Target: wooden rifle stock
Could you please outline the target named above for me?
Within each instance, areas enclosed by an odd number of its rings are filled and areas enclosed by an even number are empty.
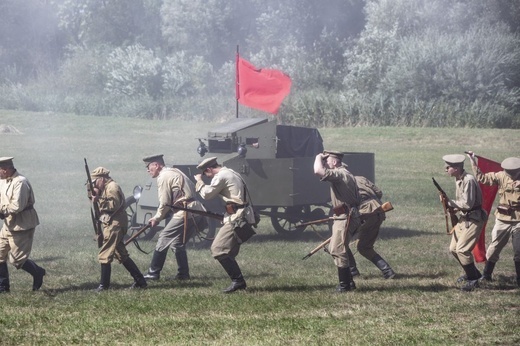
[[[140,229],[134,234],[124,242],[125,247],[126,246],[133,241],[140,235],[144,232],[151,227],[151,224],[149,223]]]
[[[433,183],[438,190],[441,198],[441,203],[443,208],[445,219],[446,233],[449,235],[453,233],[455,225],[458,223],[458,219],[455,213],[452,208],[449,208],[447,203],[448,199],[447,195],[434,178],[432,176],[432,179]],[[451,228],[449,225],[448,218],[450,218],[451,224]]]
[[[99,219],[100,215],[99,207],[96,203],[91,201],[91,217],[93,224],[95,235],[96,241],[97,239],[98,248],[101,248],[103,241],[101,226]],[[93,195],[94,191],[94,185],[90,173],[86,158],[84,158],[85,168],[87,177],[87,181],[89,186],[91,195]]]
[[[223,221],[224,217],[224,215],[208,211],[197,210],[183,207],[174,205],[171,206],[172,210],[173,209],[181,210],[208,217],[216,219],[220,221]]]
[[[310,257],[315,253],[321,249],[322,248],[329,244],[331,240],[331,236],[316,247],[305,256],[301,259],[304,260]]]

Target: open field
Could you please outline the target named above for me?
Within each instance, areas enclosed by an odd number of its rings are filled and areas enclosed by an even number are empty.
[[[448,251],[449,237],[445,235],[443,213],[430,177],[435,177],[450,196],[454,194],[454,182],[444,174],[442,155],[472,150],[478,154],[500,162],[506,157],[519,155],[520,130],[413,128],[344,128],[320,129],[326,148],[345,151],[375,152],[376,183],[384,191],[384,201],[391,201],[395,208],[384,223],[376,248],[399,275],[393,281],[384,280],[375,266],[360,256],[356,256],[362,276],[356,279],[357,290],[344,294],[334,293],[337,277],[331,258],[321,251],[305,261],[300,259],[329,234],[306,231],[297,239],[286,239],[276,234],[268,220],[261,221],[257,235],[244,245],[238,258],[249,287],[247,291],[227,296],[219,292],[229,281],[220,265],[212,259],[208,247],[191,246],[188,253],[192,278],[189,282],[162,281],[150,283],[148,290],[126,290],[133,280],[121,265],[113,264],[112,289],[102,294],[92,292],[99,280],[99,269],[85,189],[84,157],[88,159],[91,169],[101,165],[108,168],[128,195],[133,187],[149,180],[141,158],[154,153],[164,153],[167,163],[194,163],[201,159],[196,155],[197,137],[204,137],[212,124],[0,111],[0,129],[11,129],[15,132],[0,131],[0,156],[14,156],[17,169],[29,178],[35,191],[37,209],[41,222],[35,237],[32,258],[48,271],[41,292],[31,292],[31,276],[10,266],[11,293],[1,295],[0,340],[1,345],[140,344],[169,345],[398,345],[520,345],[520,290],[516,287],[511,243],[505,248],[495,270],[496,281],[471,293],[460,292],[455,281],[463,272]],[[130,247],[130,254],[144,272],[151,257]],[[162,277],[175,275],[174,256],[170,253]],[[487,228],[487,240],[495,219],[491,215]]]

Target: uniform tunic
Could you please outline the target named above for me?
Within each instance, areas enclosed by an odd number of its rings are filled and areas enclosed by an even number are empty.
[[[195,199],[195,185],[180,169],[164,167],[160,172],[157,178],[159,205],[154,218],[158,222],[169,217],[173,205],[184,207],[191,209],[204,211],[205,209],[201,203]],[[184,251],[186,242],[192,237],[196,229],[201,232],[207,225],[205,217],[187,212],[186,219],[188,223],[186,226],[186,236],[184,240],[184,229],[185,211],[181,210],[175,210],[172,217],[168,220],[166,225],[159,235],[155,250],[161,252],[170,247],[175,251]]]
[[[210,185],[206,185],[203,181],[198,181],[196,185],[196,189],[203,199],[211,199],[219,196],[227,203],[235,203],[244,206],[247,202],[245,194],[246,194],[244,183],[240,175],[236,172],[226,167],[221,167],[219,171],[212,178]],[[223,225],[219,230],[212,244],[211,249],[212,256],[218,260],[228,257],[234,258],[238,255],[240,248],[240,242],[234,231],[235,226],[234,221],[238,215],[243,209],[239,209],[235,214],[225,214]]]
[[[127,232],[128,226],[128,219],[125,208],[125,197],[119,185],[113,180],[109,178],[106,182],[104,188],[97,201],[101,215],[100,219],[102,227],[103,238],[103,242],[98,255],[98,260],[100,264],[104,264],[113,263],[114,257],[121,263],[125,262],[129,256],[125,245],[123,239]]]
[[[357,248],[359,253],[366,258],[370,260],[378,254],[374,249],[374,244],[377,239],[382,222],[386,219],[385,213],[381,212],[365,218],[365,220],[360,227],[358,233],[358,239]],[[358,186],[361,202],[359,209],[360,214],[369,214],[381,207],[382,203],[380,200],[383,194],[381,190],[372,182],[363,176],[356,176],[355,178]]]
[[[511,237],[513,246],[514,256],[514,262],[520,261],[520,186],[514,187],[514,181],[506,172],[502,171],[498,172],[482,173],[478,167],[472,166],[477,179],[480,183],[491,186],[496,184],[499,188],[499,204],[512,207],[510,215],[500,213],[497,208],[495,212],[496,221],[492,232],[492,239],[487,251],[486,256],[488,261],[496,263],[499,259],[500,253]]]
[[[347,252],[349,241],[351,236],[360,226],[360,222],[358,209],[360,202],[360,198],[355,178],[346,168],[344,165],[331,169],[325,167],[325,173],[320,180],[331,183],[331,199],[333,208],[339,207],[345,204],[350,210],[350,216],[345,213],[334,215],[331,240],[329,246],[329,251],[334,260],[335,265],[341,268],[345,268],[349,267],[349,262]],[[348,223],[348,230],[346,228]]]
[[[487,219],[487,215],[482,208],[482,193],[477,181],[474,176],[464,171],[459,180],[456,180],[456,199],[448,201],[448,206],[459,210],[459,220],[455,227],[449,248],[451,253],[459,260],[462,266],[468,265],[474,263],[472,252],[478,241],[484,223]]]
[[[33,206],[35,202],[34,193],[30,183],[27,179],[16,171],[10,178],[0,180],[0,213],[6,215],[0,233],[0,263],[5,263],[8,259],[18,270],[29,257],[31,252],[35,228],[39,223],[39,219],[36,211]]]

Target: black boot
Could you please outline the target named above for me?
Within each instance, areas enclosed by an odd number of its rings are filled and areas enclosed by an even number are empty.
[[[468,292],[472,291],[476,288],[479,287],[479,279],[480,277],[479,272],[476,267],[474,263],[472,263],[468,265],[463,265],[463,268],[466,274],[467,280],[465,285],[461,287],[461,290],[464,291]]]
[[[159,280],[160,278],[160,273],[163,268],[167,255],[167,249],[160,252],[156,250],[154,251],[150,267],[146,273],[144,273],[144,278],[147,280]]]
[[[108,289],[110,287],[111,271],[111,266],[110,262],[105,264],[101,264],[101,277],[100,284],[96,290],[94,291],[98,292],[101,292]]]
[[[484,269],[482,275],[480,279],[482,281],[489,281],[489,282],[493,281],[492,278],[492,273],[493,273],[496,262],[494,262],[486,261]]]
[[[517,284],[520,288],[520,261],[514,261],[515,265],[516,273],[517,277],[516,278]]]
[[[224,259],[218,260],[227,273],[230,278],[231,278],[232,282],[230,286],[223,290],[224,293],[230,293],[234,292],[238,290],[244,290],[247,286],[242,274],[239,266],[235,259],[230,257],[225,257]]]
[[[376,254],[371,260],[382,272],[385,279],[390,279],[394,278],[396,274],[395,273],[387,262],[378,254]]]
[[[351,273],[351,274],[353,277],[361,275],[360,274],[359,270],[358,272],[356,261],[352,252],[349,248],[347,251],[347,253],[349,261],[349,265]]]
[[[356,288],[352,276],[350,268],[344,268],[338,267],[338,272],[339,284],[336,289],[337,292],[345,292],[350,291]]]
[[[32,275],[33,279],[33,291],[36,291],[40,289],[43,283],[43,277],[46,273],[45,269],[39,267],[36,263],[31,260],[27,259],[24,263],[21,268],[22,269]]]
[[[178,267],[178,271],[174,279],[179,280],[189,280],[190,278],[188,262],[187,254],[185,249],[175,249],[174,251],[176,260]]]
[[[145,288],[147,287],[147,283],[143,275],[138,268],[134,261],[130,258],[128,258],[124,263],[123,261],[123,265],[126,269],[131,275],[133,277],[134,281],[130,288]]]
[[[4,263],[0,263],[0,293],[10,292],[9,274],[8,271],[7,262],[2,262]]]

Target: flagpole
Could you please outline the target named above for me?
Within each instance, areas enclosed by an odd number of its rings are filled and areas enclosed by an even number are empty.
[[[239,55],[239,45],[237,45],[236,54],[236,118],[240,117],[239,116],[239,104],[238,100],[239,92],[239,69],[238,65]]]

